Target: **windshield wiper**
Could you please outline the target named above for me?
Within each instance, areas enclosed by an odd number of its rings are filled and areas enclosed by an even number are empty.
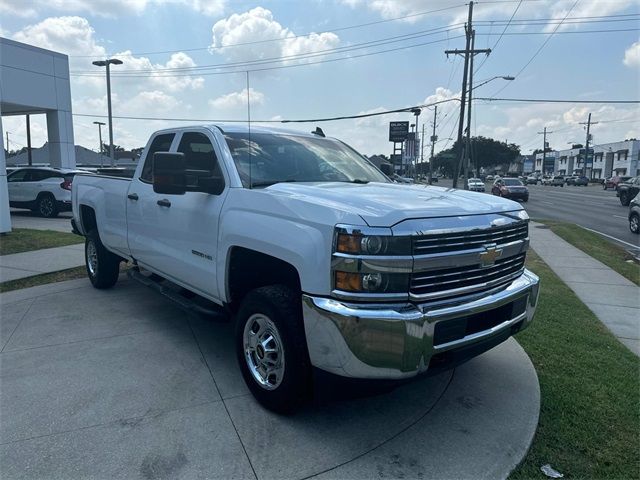
[[[296,180],[292,179],[289,179],[285,180],[278,180],[262,181],[252,182],[251,184],[251,188],[258,187],[265,187],[273,185],[279,183],[292,182],[296,182]]]
[[[368,184],[369,182],[368,180],[358,179],[353,179],[355,180],[350,180],[349,183],[362,184]]]

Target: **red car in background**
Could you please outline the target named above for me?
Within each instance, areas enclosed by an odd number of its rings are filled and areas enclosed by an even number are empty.
[[[613,176],[611,177],[606,179],[603,184],[603,189],[606,190],[610,188],[616,190],[617,190],[618,184],[627,181],[633,177],[630,176]]]

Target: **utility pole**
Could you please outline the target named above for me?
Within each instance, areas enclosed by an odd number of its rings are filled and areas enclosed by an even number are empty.
[[[103,162],[103,146],[101,132],[101,127],[105,125],[105,123],[104,122],[94,121],[93,123],[97,125],[98,125],[99,131],[99,147],[101,168],[103,168],[104,167]]]
[[[549,132],[547,131],[547,127],[544,127],[543,132],[536,132],[539,134],[543,134],[543,157],[541,169],[543,171],[540,173],[544,174],[545,173],[546,151],[547,146],[546,137],[547,134],[553,133],[554,132]]]
[[[599,123],[597,122],[591,122],[591,111],[588,116],[588,121],[579,123],[586,126],[586,131],[585,152],[585,156],[583,166],[583,176],[587,175],[586,174],[586,169],[587,161],[589,157],[589,153],[590,131],[590,126]],[[593,172],[590,172],[590,177],[592,177]]]
[[[30,120],[30,116],[28,113],[26,116],[26,125],[27,143],[28,165],[32,167],[32,150],[31,141]]]
[[[110,65],[120,65],[124,62],[118,59],[113,58],[104,60],[91,62],[93,65],[101,67],[106,67],[107,95],[108,116],[109,138],[109,147],[110,165],[114,167],[114,152],[113,137],[112,118],[111,95],[110,69]]]
[[[422,127],[422,133],[420,143],[420,166],[421,166],[420,170],[422,170],[422,166],[424,161],[424,145],[425,129],[425,125],[423,122]],[[419,169],[416,169],[416,174],[418,173],[417,170]]]
[[[431,152],[429,164],[429,177],[428,182],[431,186],[433,175],[433,169],[434,155],[435,143],[437,140],[436,131],[437,109],[437,104],[434,108],[434,112],[433,127],[431,139]]]
[[[467,92],[470,92],[471,87],[467,88],[467,82],[469,75],[469,68],[470,58],[480,53],[490,54],[491,49],[480,49],[476,50],[471,47],[471,43],[473,34],[472,22],[473,18],[473,1],[470,1],[467,25],[465,26],[466,36],[466,46],[465,50],[445,50],[445,55],[454,54],[464,55],[464,66],[462,86],[461,97],[460,114],[457,139],[456,143],[460,149],[457,168],[454,173],[453,184],[453,188],[457,188],[458,178],[463,167],[465,159],[465,149],[462,143],[463,139],[463,135],[465,111],[466,99]],[[465,184],[464,188],[468,188]]]
[[[7,131],[6,134],[6,148],[8,154],[10,152],[9,143],[9,133],[11,133]]]
[[[464,189],[468,189],[468,177],[471,154],[471,124],[472,102],[473,80],[474,59],[475,55],[473,54],[470,56],[469,71],[468,106],[467,117],[467,140],[465,150],[465,157],[463,181],[464,181]],[[473,53],[475,43],[475,30],[471,30],[471,49]]]

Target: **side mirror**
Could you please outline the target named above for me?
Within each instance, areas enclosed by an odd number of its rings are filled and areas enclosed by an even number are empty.
[[[380,170],[386,175],[390,177],[392,174],[393,176],[393,168],[391,164],[386,163],[382,163],[380,166]]]
[[[155,193],[175,195],[183,195],[186,191],[186,179],[184,153],[156,152],[153,157],[152,175],[153,181],[153,188]]]
[[[224,178],[220,176],[221,177],[201,177],[198,179],[199,191],[213,195],[220,195],[224,190],[225,185]]]

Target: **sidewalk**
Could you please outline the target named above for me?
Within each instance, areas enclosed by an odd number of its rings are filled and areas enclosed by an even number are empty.
[[[0,282],[15,280],[45,273],[49,273],[67,269],[84,265],[84,244],[77,244],[68,246],[38,250],[20,253],[0,256]]]
[[[573,291],[621,342],[640,357],[640,288],[620,274],[576,248],[540,224],[531,222],[529,231],[531,242],[531,246],[542,259]]]

